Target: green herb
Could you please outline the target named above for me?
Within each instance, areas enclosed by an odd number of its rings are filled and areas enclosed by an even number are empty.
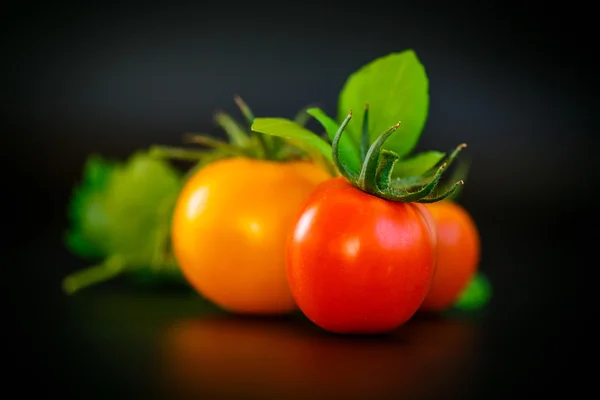
[[[66,239],[67,246],[74,253],[87,259],[101,259],[99,264],[74,273],[63,280],[63,288],[68,293],[73,293],[83,288],[137,269],[146,268],[169,273],[178,273],[178,269],[170,253],[169,234],[170,218],[174,204],[182,184],[182,178],[179,172],[164,161],[153,158],[145,152],[138,152],[122,163],[105,160],[99,156],[91,156],[88,160],[83,172],[83,179],[80,185],[75,188],[69,207],[70,227]]]
[[[330,154],[336,169],[356,187],[368,193],[393,201],[434,202],[447,198],[457,191],[464,181],[458,179],[441,188],[440,183],[443,174],[466,145],[461,144],[448,154],[437,151],[428,151],[411,155],[419,139],[427,119],[429,100],[427,74],[413,50],[393,53],[370,62],[349,77],[339,95],[337,122],[320,109],[312,108],[306,111],[323,126],[331,143],[329,148],[325,147],[321,137],[315,133],[299,127],[294,122],[279,118],[255,118],[252,130],[271,135],[301,139],[316,150],[326,155]]]
[[[282,118],[257,118],[252,126],[252,130],[269,135],[276,135],[290,139],[297,140],[306,143],[311,147],[317,150],[330,161],[332,158],[331,151],[331,147],[329,143],[309,130],[299,125],[292,121]]]
[[[377,59],[362,67],[348,78],[339,96],[338,107],[338,121],[342,122],[350,109],[357,112],[356,120],[352,121],[347,127],[349,135],[357,142],[362,133],[363,121],[363,114],[358,112],[364,109],[365,103],[369,105],[368,126],[370,142],[374,141],[379,135],[390,127],[401,121],[397,134],[386,142],[384,149],[390,150],[397,154],[401,159],[408,155],[417,143],[426,121],[428,113],[429,101],[429,92],[428,79],[424,68],[413,50],[408,50],[398,53],[393,53]]]

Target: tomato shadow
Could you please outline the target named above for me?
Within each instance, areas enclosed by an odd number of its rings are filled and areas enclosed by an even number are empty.
[[[476,368],[477,322],[450,318],[445,315],[417,315],[405,325],[391,333],[383,335],[356,335],[348,336],[328,333],[317,327],[300,314],[278,317],[242,317],[223,313],[202,318],[182,320],[168,328],[162,337],[161,362],[161,387],[167,397],[192,396],[227,398],[294,399],[313,398],[385,398],[434,396],[440,393],[461,397],[469,390],[471,373]]]

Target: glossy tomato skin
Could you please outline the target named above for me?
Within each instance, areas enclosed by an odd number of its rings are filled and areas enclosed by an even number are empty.
[[[437,236],[437,264],[431,288],[419,310],[429,312],[439,312],[450,308],[456,301],[459,295],[473,277],[477,271],[480,259],[480,236],[476,225],[472,217],[460,204],[447,200],[425,205],[430,212],[436,226]]]
[[[171,229],[174,255],[186,279],[202,296],[228,311],[245,314],[280,314],[295,310],[296,306],[287,283],[285,265],[285,239],[294,222],[294,218],[301,203],[317,184],[329,178],[328,174],[316,166],[306,162],[275,162],[242,158],[233,158],[215,162],[197,171],[186,183],[175,206]]]
[[[286,250],[288,279],[292,292],[301,311],[318,326],[333,333],[364,334],[386,333],[393,330],[411,318],[418,309],[429,289],[435,266],[435,230],[427,210],[422,205],[387,201],[365,193],[355,188],[344,178],[334,178],[319,185],[303,205],[296,225],[289,238]]]

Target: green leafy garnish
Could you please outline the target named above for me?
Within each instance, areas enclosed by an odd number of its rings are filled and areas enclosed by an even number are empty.
[[[339,145],[339,149],[341,156],[348,164],[352,168],[359,168],[361,162],[359,153],[357,150],[357,146],[350,136],[346,135],[341,137]],[[328,116],[324,111],[318,108],[312,108],[307,110],[307,113],[316,119],[325,129],[330,142],[332,143],[339,128],[339,124]],[[331,148],[329,148],[329,154],[331,157]]]
[[[294,122],[279,118],[255,118],[251,130],[279,137],[295,137],[313,145],[323,152],[331,152],[331,158],[339,174],[345,177],[351,184],[367,193],[392,201],[429,203],[442,200],[454,194],[464,182],[460,179],[442,187],[440,183],[443,174],[466,145],[460,144],[447,155],[443,152],[431,151],[411,154],[419,139],[427,118],[429,102],[428,79],[424,69],[413,50],[408,50],[376,59],[358,70],[349,77],[340,93],[338,101],[338,121],[334,120],[319,108],[312,108],[306,111],[322,125],[330,142],[328,151],[320,135],[305,129],[300,129]]]
[[[394,173],[394,177],[401,178],[406,178],[414,176],[420,176],[437,165],[444,157],[445,153],[437,151],[426,151],[424,152],[418,153],[408,158],[396,163],[393,173]]]
[[[397,53],[393,53],[377,59],[367,64],[351,75],[347,80],[339,96],[337,117],[340,124],[347,115],[350,109],[356,112],[356,119],[347,126],[348,133],[357,143],[362,133],[363,115],[362,111],[366,103],[369,107],[368,130],[371,143],[383,132],[401,120],[397,134],[390,138],[384,145],[384,149],[393,151],[401,159],[410,153],[417,143],[427,120],[429,101],[429,88],[428,79],[424,68],[413,49]]]
[[[83,170],[83,178],[79,186],[74,188],[68,211],[68,216],[71,228],[67,231],[66,243],[69,250],[84,258],[95,258],[105,256],[105,252],[97,244],[96,232],[103,232],[107,217],[104,211],[100,194],[105,188],[110,177],[116,167],[116,163],[107,160],[97,155],[91,155],[87,160]]]
[[[69,208],[71,226],[67,234],[67,244],[70,250],[83,257],[103,260],[100,264],[74,273],[63,280],[63,287],[66,292],[72,293],[84,287],[109,279],[126,271],[130,271],[140,268],[149,268],[161,270],[179,271],[169,252],[169,229],[171,213],[183,181],[180,173],[164,161],[151,157],[147,152],[137,152],[124,163],[108,162],[97,156],[91,156],[84,169],[84,175],[81,185],[75,188]]]
[[[486,276],[483,273],[479,272],[470,282],[463,292],[462,292],[454,306],[454,308],[461,310],[473,310],[480,309],[487,305],[492,296],[492,287],[490,282]]]
[[[308,144],[318,151],[331,161],[332,156],[331,153],[331,146],[323,139],[309,130],[292,121],[282,118],[257,118],[252,126],[252,130],[269,135],[274,135],[291,139],[299,140]]]

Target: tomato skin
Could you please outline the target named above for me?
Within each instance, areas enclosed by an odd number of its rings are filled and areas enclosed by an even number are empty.
[[[432,312],[439,312],[450,308],[456,301],[459,295],[473,277],[477,271],[480,259],[480,239],[477,227],[472,217],[460,204],[447,200],[426,205],[435,222],[437,233],[437,262],[435,275],[429,292],[420,308],[421,311]]]
[[[197,171],[186,183],[180,194],[173,214],[171,230],[174,255],[186,279],[202,296],[228,311],[245,314],[279,314],[295,310],[296,306],[287,283],[285,264],[285,239],[294,222],[294,218],[301,203],[317,184],[331,177],[316,165],[305,162],[277,162],[240,158],[232,158],[215,162]]]
[[[318,326],[333,333],[368,334],[385,333],[393,330],[411,318],[418,309],[429,289],[435,266],[435,227],[428,224],[428,211],[422,205],[387,201],[358,190],[343,178],[336,178],[320,184],[306,200],[286,247],[288,280],[293,294],[301,311]]]

